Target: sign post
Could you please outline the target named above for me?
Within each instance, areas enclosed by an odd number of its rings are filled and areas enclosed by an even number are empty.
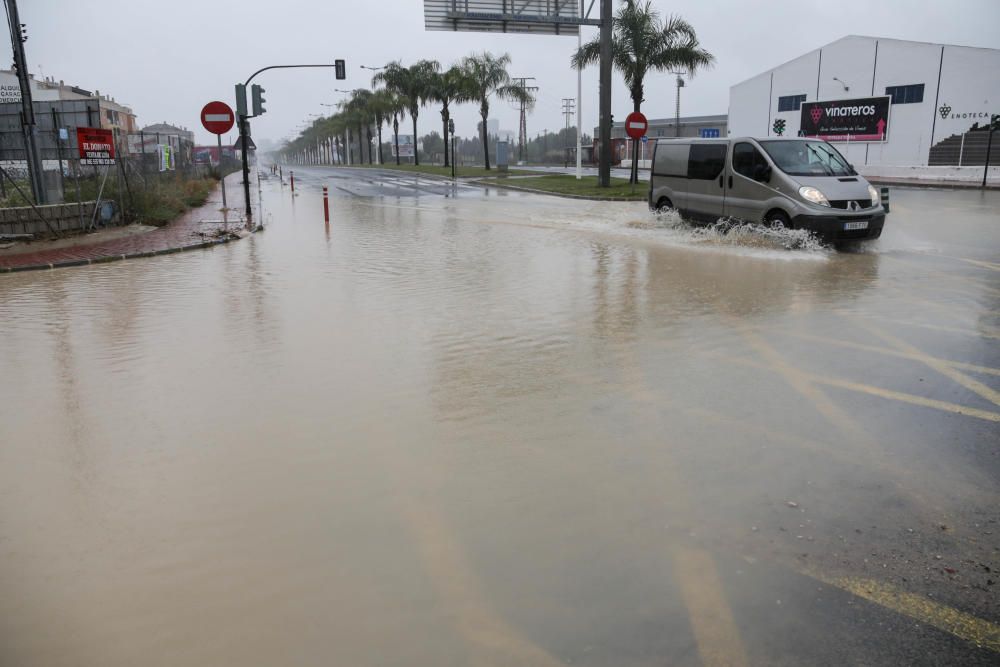
[[[644,139],[648,128],[648,122],[645,116],[640,112],[631,112],[626,118],[625,125],[626,134],[632,139],[633,156],[632,159],[632,167],[630,177],[630,183],[634,186],[638,179],[638,140]]]
[[[206,104],[201,111],[201,122],[206,130],[217,135],[218,154],[223,208],[228,209],[226,193],[225,176],[222,172],[223,154],[222,150],[221,135],[230,131],[234,124],[234,114],[231,108],[223,102],[214,101]]]

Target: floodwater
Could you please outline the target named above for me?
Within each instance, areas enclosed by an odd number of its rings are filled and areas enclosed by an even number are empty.
[[[0,665],[638,665],[995,664],[1000,650],[1000,193],[895,189],[883,240],[840,254],[805,240],[746,230],[727,235],[648,214],[643,205],[563,200],[368,171],[297,169],[295,195],[271,178],[261,188],[265,232],[213,250],[73,269],[0,276]],[[320,185],[331,187],[331,224],[323,223]]]

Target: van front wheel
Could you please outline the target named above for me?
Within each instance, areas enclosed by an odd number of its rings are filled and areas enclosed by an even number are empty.
[[[663,213],[673,209],[673,205],[669,198],[661,197],[657,202],[654,210],[658,213]]]
[[[787,214],[780,210],[775,210],[768,212],[764,219],[764,222],[766,226],[775,228],[782,227],[789,229],[793,228],[791,222]]]

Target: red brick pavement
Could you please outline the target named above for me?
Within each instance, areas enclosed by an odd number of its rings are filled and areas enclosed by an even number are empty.
[[[204,221],[221,220],[221,190],[217,187],[203,206],[193,209],[167,225],[155,230],[101,242],[48,249],[33,249],[29,244],[22,253],[0,255],[0,272],[16,271],[74,266],[168,253],[214,245],[232,240],[236,236],[220,237],[216,234],[222,225]],[[243,216],[231,210],[229,216],[229,231],[245,229]],[[237,194],[239,187],[239,173],[227,177],[227,193]]]

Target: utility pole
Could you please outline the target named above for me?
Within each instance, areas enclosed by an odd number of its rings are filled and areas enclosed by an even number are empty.
[[[670,72],[676,75],[676,94],[675,117],[675,137],[681,137],[680,120],[680,89],[685,85],[683,77],[688,73],[685,71]]]
[[[31,187],[36,204],[47,204],[47,194],[45,190],[43,167],[37,144],[37,135],[30,84],[29,69],[27,63],[23,44],[27,39],[25,24],[20,23],[16,0],[6,0],[9,29],[12,41],[14,65],[17,72],[21,95],[22,111],[21,116],[25,153]]]
[[[611,146],[611,106],[612,66],[612,0],[600,0],[600,44],[599,87],[599,109],[600,147],[598,185],[602,187],[610,187],[610,171],[612,155]]]
[[[575,106],[576,100],[573,98],[562,98],[563,109],[562,112],[566,117],[564,143],[568,142],[571,117],[575,112]],[[568,145],[565,145],[566,155],[565,163],[568,167],[569,155],[569,149]]]
[[[580,180],[582,176],[582,69],[577,69],[577,120],[576,143],[576,179]],[[578,52],[582,47],[582,28],[578,32]],[[584,16],[584,0],[580,0],[580,16]]]
[[[522,98],[520,105],[519,134],[518,145],[518,161],[525,161],[526,139],[526,105]],[[532,92],[540,89],[536,86],[527,86],[526,81],[536,79],[533,77],[516,77],[511,80],[518,83],[516,85],[526,92]]]

